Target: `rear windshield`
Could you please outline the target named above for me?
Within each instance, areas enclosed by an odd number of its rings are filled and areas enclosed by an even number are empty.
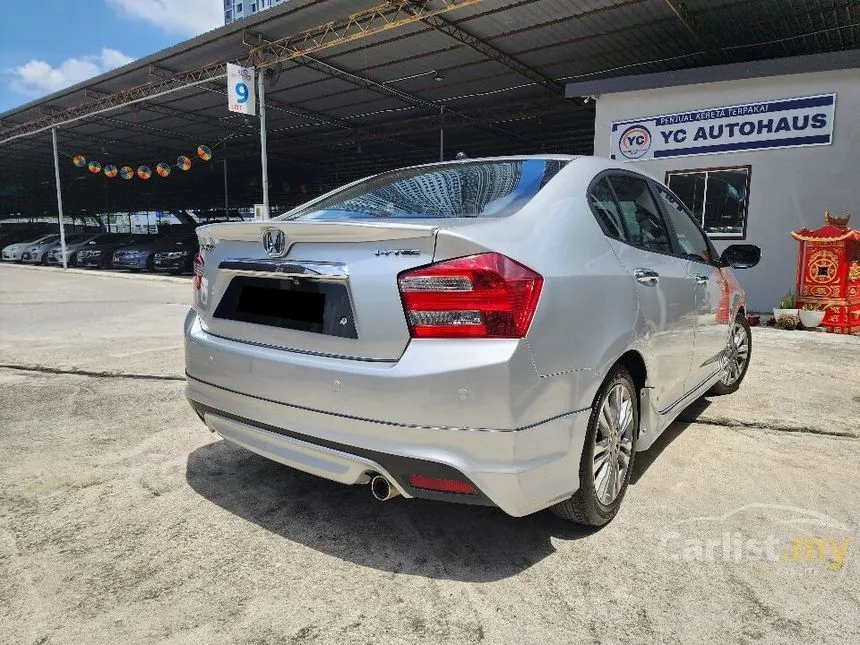
[[[501,217],[509,216],[523,207],[553,177],[567,164],[567,160],[545,159],[523,159],[486,162],[469,162],[394,171],[373,177],[338,192],[297,212],[282,216],[283,219],[328,220],[395,218],[405,219],[428,218]]]

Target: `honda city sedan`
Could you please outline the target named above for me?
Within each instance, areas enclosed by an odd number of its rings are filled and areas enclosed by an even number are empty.
[[[423,498],[497,507],[516,517],[547,509],[580,524],[601,526],[615,517],[629,484],[636,454],[647,449],[688,405],[702,396],[734,393],[745,377],[752,353],[744,293],[731,270],[756,266],[761,252],[753,245],[732,245],[719,254],[683,203],[663,184],[636,168],[593,157],[541,156],[462,160],[396,170],[357,181],[266,222],[210,224],[197,229],[201,250],[194,261],[193,306],[185,321],[187,399],[208,428],[230,442],[298,470],[346,484],[367,484],[375,499]]]

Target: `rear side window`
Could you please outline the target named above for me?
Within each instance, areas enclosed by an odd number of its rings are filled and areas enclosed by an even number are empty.
[[[603,178],[593,184],[588,194],[588,201],[605,234],[623,241],[627,241],[627,237],[623,227],[621,212],[606,178]]]
[[[565,160],[531,158],[482,162],[469,162],[400,170],[373,177],[338,192],[297,212],[283,216],[284,219],[315,220],[342,220],[396,218],[400,219],[480,217],[485,218],[497,218],[509,216],[524,207],[569,161]]]
[[[624,229],[627,235],[625,241],[644,250],[662,253],[671,253],[670,238],[665,224],[646,181],[640,178],[626,175],[609,176],[609,182],[615,194],[620,210]]]

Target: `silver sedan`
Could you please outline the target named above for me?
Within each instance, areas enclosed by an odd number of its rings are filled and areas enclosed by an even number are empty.
[[[547,508],[577,523],[599,526],[614,518],[628,486],[636,452],[647,450],[680,412],[704,394],[727,394],[738,389],[749,365],[751,346],[744,294],[730,268],[752,268],[761,257],[758,247],[734,244],[719,255],[681,201],[659,182],[635,169],[593,157],[541,156],[453,161],[387,172],[347,185],[267,222],[213,224],[198,228],[201,250],[194,261],[193,306],[185,322],[187,398],[209,429],[227,440],[296,469],[347,484],[367,484],[377,500],[399,496],[496,506],[517,517]]]

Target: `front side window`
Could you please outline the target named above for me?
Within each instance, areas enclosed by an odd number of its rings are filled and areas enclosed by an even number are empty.
[[[657,192],[665,213],[674,228],[681,254],[686,258],[704,262],[712,262],[712,257],[710,247],[705,236],[695,223],[692,215],[680,200],[663,188],[658,187]]]
[[[566,160],[542,159],[523,159],[486,162],[458,163],[393,171],[369,178],[300,209],[275,219],[323,220],[451,218],[465,218],[469,217],[494,218],[506,217],[521,209],[567,164]]]
[[[608,177],[620,208],[627,242],[645,250],[661,253],[671,253],[670,239],[659,209],[656,205],[647,183],[644,179],[627,175],[616,175]]]
[[[750,166],[733,168],[719,168],[687,171],[683,170],[666,172],[666,184],[685,204],[692,212],[694,217],[710,237],[717,238],[743,239],[746,235],[746,226],[749,200]]]

